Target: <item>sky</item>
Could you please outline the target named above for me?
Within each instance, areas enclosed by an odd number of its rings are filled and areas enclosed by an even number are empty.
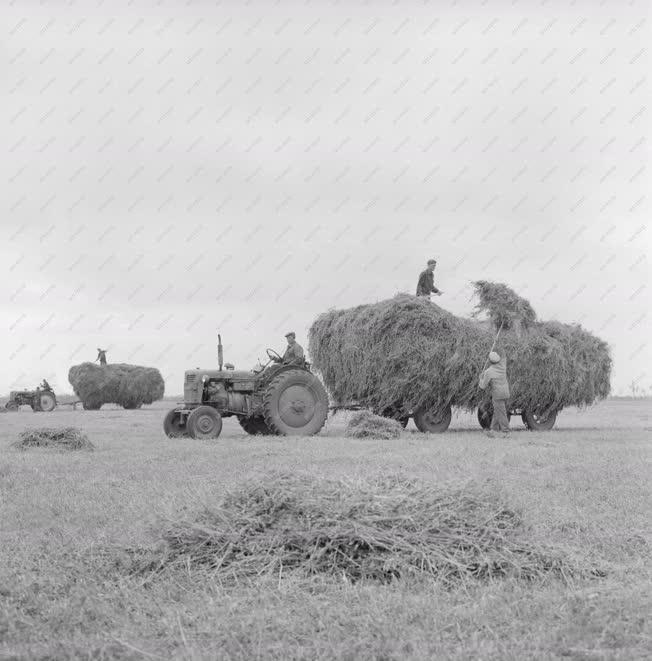
[[[445,292],[436,302],[457,315],[471,314],[473,279],[503,281],[531,301],[540,318],[580,324],[610,343],[613,357],[612,392],[652,388],[652,351],[650,347],[649,108],[646,2],[633,2],[334,1],[22,1],[2,4],[3,149],[0,228],[1,310],[0,392],[34,386],[45,376],[58,392],[71,392],[66,373],[71,365],[96,358],[98,347],[108,349],[108,360],[159,367],[169,395],[181,394],[184,369],[216,365],[218,332],[223,338],[226,360],[249,369],[269,346],[281,352],[290,329],[305,347],[309,325],[322,311],[381,300],[401,291],[412,291],[428,257],[437,258],[436,285]]]

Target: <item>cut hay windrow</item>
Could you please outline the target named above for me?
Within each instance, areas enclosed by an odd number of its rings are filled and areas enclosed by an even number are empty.
[[[562,557],[529,541],[521,516],[494,491],[473,488],[445,489],[394,476],[365,481],[329,480],[294,474],[273,474],[252,479],[228,494],[221,503],[169,524],[163,533],[164,549],[159,568],[180,565],[187,569],[209,569],[213,574],[236,579],[299,572],[301,576],[324,575],[353,581],[364,579],[384,582],[415,576],[429,576],[450,585],[469,579],[508,577],[535,580],[551,574],[561,577],[573,574]]]
[[[70,368],[68,378],[76,394],[82,401],[85,409],[97,409],[106,403],[114,403],[130,409],[137,408],[144,404],[149,404],[162,398],[164,393],[164,382],[159,370],[153,368],[119,363],[102,365],[87,362]]]
[[[357,402],[380,412],[388,410],[404,413],[423,407],[436,408],[446,405],[472,410],[487,397],[478,387],[478,379],[497,332],[484,322],[457,317],[426,299],[400,293],[392,299],[344,310],[330,310],[316,318],[309,332],[309,347],[314,368],[319,371],[330,394],[338,403]],[[507,329],[502,330],[496,349],[506,353],[508,375],[512,397],[509,406],[538,413],[570,406],[584,406],[606,397],[610,389],[611,360],[607,344],[579,326],[552,322],[524,322],[531,317],[527,311],[525,319],[515,310]],[[511,328],[515,319],[520,319],[522,332]]]
[[[376,415],[366,410],[361,410],[352,414],[347,423],[345,434],[346,437],[354,438],[397,439],[401,436],[402,428],[398,421],[388,418]]]
[[[73,427],[63,427],[59,428],[34,428],[25,430],[20,434],[19,439],[11,445],[20,449],[26,449],[32,447],[44,447],[68,450],[94,450],[94,445],[80,429]]]

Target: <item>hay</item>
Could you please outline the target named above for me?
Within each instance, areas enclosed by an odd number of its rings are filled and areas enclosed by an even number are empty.
[[[368,579],[384,582],[416,576],[429,576],[451,585],[463,580],[510,576],[525,579],[539,579],[551,573],[561,576],[570,571],[562,558],[528,541],[522,518],[495,492],[476,488],[444,489],[395,476],[353,483],[341,480],[315,479],[309,476],[282,473],[257,477],[228,494],[219,506],[207,507],[195,515],[169,524],[163,532],[164,551],[158,567],[182,566],[186,569],[206,568],[219,575],[236,579],[272,574],[277,576],[297,572],[303,576],[324,575],[351,580]]]
[[[80,429],[73,427],[63,427],[59,428],[39,428],[27,429],[20,434],[19,439],[11,445],[20,449],[26,449],[32,447],[47,447],[68,450],[93,450],[95,446]]]
[[[101,366],[87,362],[70,368],[68,378],[76,395],[80,398],[87,409],[97,409],[106,403],[114,403],[127,408],[136,408],[144,404],[149,404],[162,398],[164,393],[164,382],[159,370],[152,368],[118,363]]]
[[[388,418],[376,415],[366,410],[362,410],[352,414],[347,424],[345,437],[356,438],[391,439],[397,439],[401,437],[402,428],[398,421]]]
[[[496,330],[502,327],[505,331],[520,326],[527,328],[536,322],[536,314],[529,301],[517,295],[513,290],[503,283],[496,283],[485,281],[474,281],[473,284],[478,301],[472,316],[479,316],[482,312],[487,313]]]
[[[313,366],[319,371],[330,394],[339,404],[355,401],[376,411],[391,410],[403,415],[422,407],[455,406],[470,410],[476,408],[487,395],[478,388],[478,377],[494,340],[495,330],[480,322],[455,316],[426,299],[402,293],[391,299],[345,310],[332,310],[318,316],[309,332],[309,345]],[[525,332],[503,331],[496,348],[499,352],[506,352],[511,392],[510,406],[538,413],[554,408],[588,405],[609,395],[611,360],[607,344],[576,325],[566,325],[555,322],[533,322]]]

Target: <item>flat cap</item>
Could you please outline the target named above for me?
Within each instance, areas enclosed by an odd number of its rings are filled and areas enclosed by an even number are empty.
[[[430,265],[435,264],[437,263],[435,259],[428,259],[427,264]]]
[[[296,333],[293,331],[291,331],[287,333],[286,332],[285,337],[296,337]]]

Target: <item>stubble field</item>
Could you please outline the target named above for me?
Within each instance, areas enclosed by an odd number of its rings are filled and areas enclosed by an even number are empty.
[[[652,657],[651,485],[652,404],[648,401],[607,401],[585,412],[563,411],[552,433],[529,433],[514,419],[511,439],[486,439],[471,415],[457,415],[448,434],[427,436],[417,432],[411,424],[398,441],[351,440],[343,437],[344,419],[336,415],[321,435],[310,438],[248,437],[233,420],[226,420],[218,441],[170,440],[162,433],[162,419],[169,402],[134,411],[111,408],[94,411],[17,412],[0,415],[0,659],[427,659],[640,659]],[[218,501],[223,492],[249,476],[279,469],[330,477],[365,477],[400,474],[440,485],[493,484],[523,514],[531,539],[551,546],[584,565],[598,566],[604,575],[533,584],[514,579],[468,582],[453,590],[427,580],[382,585],[323,577],[268,577],[225,585],[214,572],[181,567],[158,578],[131,571],[140,553],[156,544],[164,520]],[[66,452],[44,449],[17,450],[10,445],[26,427],[69,425],[81,427],[96,446],[95,452]]]

